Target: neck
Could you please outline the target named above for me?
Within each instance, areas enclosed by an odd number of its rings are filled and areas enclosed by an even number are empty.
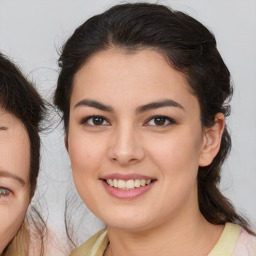
[[[110,244],[105,253],[106,256],[120,256],[118,255],[127,256],[156,256],[154,255],[163,256],[169,256],[174,255],[185,256],[189,255],[202,256],[208,255],[209,253],[217,242],[224,227],[213,225],[206,221],[203,216],[199,213],[195,219],[195,217],[180,221],[175,220],[168,223],[165,223],[154,228],[133,231],[117,229],[112,227],[108,227],[108,233]]]

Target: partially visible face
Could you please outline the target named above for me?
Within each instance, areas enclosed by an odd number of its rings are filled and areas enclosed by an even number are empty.
[[[29,196],[29,181],[30,159],[30,147],[29,138],[26,130],[22,123],[14,116],[0,108],[0,255],[4,249],[15,235],[19,229],[24,219],[30,199]]]
[[[74,80],[70,106],[70,119],[67,146],[71,161],[74,181],[78,192],[85,203],[91,210],[97,216],[110,226],[123,229],[136,230],[142,230],[155,227],[179,217],[185,218],[198,212],[197,185],[197,175],[203,142],[203,130],[200,120],[200,110],[198,101],[195,96],[191,94],[186,80],[181,73],[177,72],[168,64],[163,56],[152,50],[142,50],[135,53],[127,53],[121,50],[111,49],[93,55],[76,74]]]

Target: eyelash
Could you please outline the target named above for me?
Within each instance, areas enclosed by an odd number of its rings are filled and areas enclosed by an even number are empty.
[[[3,197],[8,197],[11,193],[12,192],[8,189],[3,187],[0,187],[0,198]]]
[[[160,126],[165,127],[174,124],[176,124],[176,121],[170,117],[159,115],[151,117],[143,124],[146,126]],[[92,115],[94,116],[89,116],[83,119],[82,119],[80,123],[83,124],[90,126],[103,126],[110,125],[110,123],[107,119],[102,116],[96,115]],[[101,122],[99,124],[91,123],[90,125],[89,121],[91,120],[93,122],[98,120],[95,119],[100,119],[97,121]],[[157,125],[156,123],[156,119],[159,119],[160,122],[165,121],[161,124]],[[150,124],[151,120],[152,121],[155,120],[154,125]],[[167,124],[165,123],[168,122]]]
[[[145,123],[144,125],[149,126],[157,126],[164,127],[174,124],[176,124],[176,121],[173,119],[169,117],[160,115],[158,115],[156,116],[150,117]],[[157,125],[155,122],[157,119],[161,119],[158,121],[164,121],[164,123],[162,124]],[[154,125],[148,123],[152,122],[150,121],[154,121]],[[168,122],[166,125],[166,121]]]
[[[82,119],[80,123],[83,124],[90,126],[103,126],[111,124],[106,120],[107,119],[102,116],[96,115],[92,115],[94,116],[89,116],[83,119]],[[98,124],[98,125],[94,123],[95,124],[91,124],[90,125],[89,120],[92,120],[92,122],[97,119],[101,119],[99,120],[103,121],[103,125],[102,123]],[[105,121],[108,124],[104,124]]]

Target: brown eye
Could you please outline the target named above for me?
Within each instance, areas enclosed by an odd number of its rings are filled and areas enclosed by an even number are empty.
[[[166,119],[161,117],[156,118],[152,119],[154,120],[155,125],[160,126],[165,125],[166,121]]]
[[[171,125],[176,123],[175,120],[169,117],[163,116],[155,116],[153,117],[152,117],[147,121],[145,125],[152,126],[166,126]]]
[[[92,118],[92,121],[94,125],[102,125],[104,123],[104,119],[100,117],[96,117]]]
[[[104,117],[100,116],[90,116],[81,121],[81,124],[83,124],[91,126],[102,126],[109,125],[109,123]]]

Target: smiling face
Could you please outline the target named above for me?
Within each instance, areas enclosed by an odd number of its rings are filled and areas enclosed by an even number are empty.
[[[30,159],[30,149],[29,138],[26,130],[22,123],[15,117],[2,109],[0,109],[0,216],[0,255],[3,250],[15,235],[19,229],[24,219],[30,199],[29,196],[29,181]]]
[[[85,203],[95,215],[112,227],[134,230],[141,230],[154,227],[177,218],[185,218],[199,214],[197,194],[197,177],[198,167],[202,159],[202,152],[205,145],[204,129],[201,124],[200,117],[200,107],[197,99],[190,91],[186,80],[182,74],[176,71],[168,64],[163,56],[152,50],[141,50],[134,53],[128,53],[124,51],[115,49],[110,49],[93,55],[76,74],[74,79],[70,105],[70,116],[68,136],[66,142],[71,161],[74,181],[78,192]]]

